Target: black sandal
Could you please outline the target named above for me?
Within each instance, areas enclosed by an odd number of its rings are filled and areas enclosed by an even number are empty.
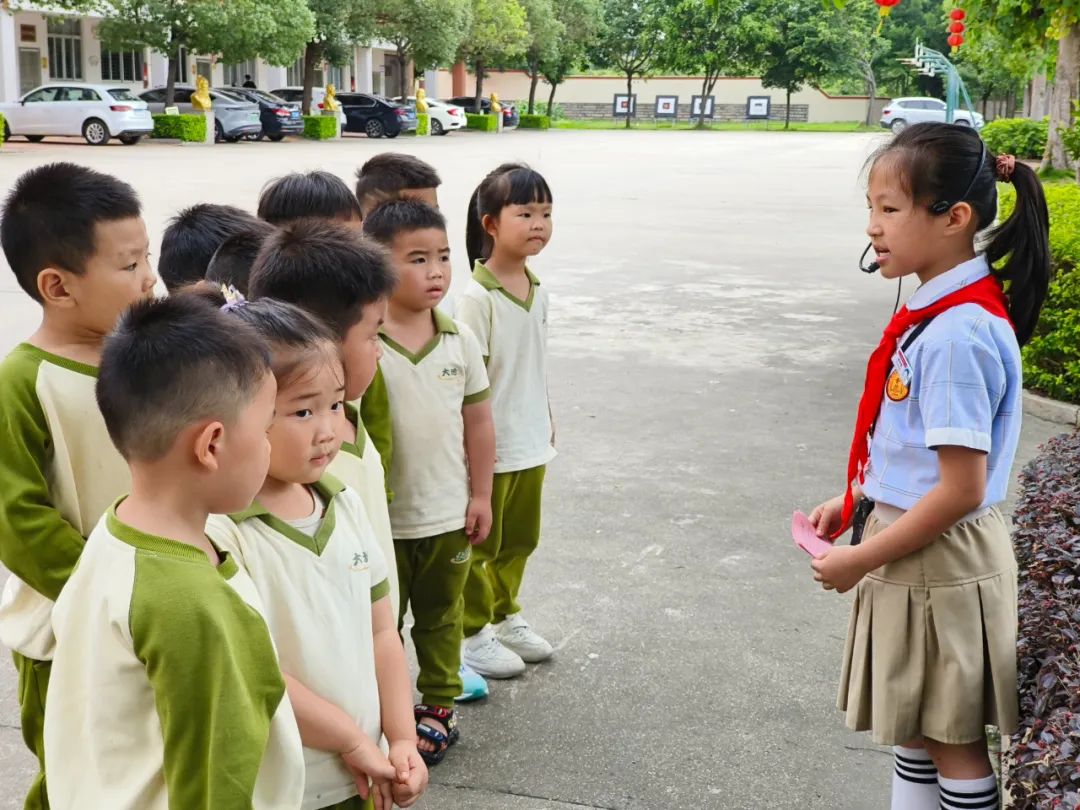
[[[434,751],[419,751],[422,758],[429,767],[439,764],[443,759],[449,747],[459,740],[460,734],[457,725],[457,715],[456,710],[422,704],[417,704],[414,708],[414,716],[417,723],[417,732],[420,737],[427,740],[437,747]],[[423,722],[424,719],[437,720],[446,727],[448,732],[444,733]]]

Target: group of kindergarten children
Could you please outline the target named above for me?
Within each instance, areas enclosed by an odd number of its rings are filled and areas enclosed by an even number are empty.
[[[157,267],[171,294],[158,300],[138,198],[127,184],[76,165],[56,163],[23,174],[2,209],[0,241],[20,284],[44,308],[42,326],[0,364],[0,422],[4,451],[0,497],[0,559],[12,573],[0,601],[0,641],[15,651],[24,736],[43,766],[26,806],[112,810],[409,806],[425,790],[427,773],[459,736],[454,701],[484,694],[483,676],[511,677],[553,650],[522,618],[517,592],[538,540],[545,466],[554,455],[544,355],[548,296],[526,265],[550,240],[552,193],[542,177],[524,165],[504,164],[483,179],[468,205],[467,246],[474,273],[451,318],[438,309],[450,282],[450,252],[433,169],[415,158],[385,153],[364,164],[354,193],[328,173],[293,174],[264,189],[256,218],[232,208],[203,204],[180,213],[165,235]],[[855,591],[838,702],[851,726],[894,748],[893,810],[987,810],[999,804],[983,727],[994,723],[1007,735],[1017,727],[1017,570],[1002,512],[1019,437],[1022,389],[1020,347],[1033,334],[1049,281],[1048,217],[1042,187],[1031,167],[993,153],[971,128],[922,123],[906,129],[871,157],[867,195],[873,266],[886,278],[918,277],[921,286],[892,318],[869,362],[842,495],[817,507],[808,519],[820,545],[853,528],[853,545],[821,547],[811,562],[814,578],[830,591]],[[410,607],[422,702],[415,706],[400,634]],[[997,224],[997,183],[1013,183],[1017,199],[1011,216]]]
[[[539,541],[544,466],[555,456],[546,373],[547,293],[526,265],[551,239],[552,192],[541,175],[523,164],[503,164],[483,179],[469,202],[467,242],[474,273],[451,318],[440,309],[452,276],[446,222],[438,207],[436,170],[414,157],[388,153],[371,158],[358,173],[355,192],[330,172],[295,173],[267,185],[255,216],[231,206],[200,204],[178,213],[165,232],[156,269],[169,293],[159,298],[139,199],[129,184],[70,162],[45,165],[22,174],[5,201],[0,222],[2,249],[23,290],[43,307],[42,324],[0,364],[0,424],[5,452],[0,493],[0,560],[11,572],[0,600],[0,642],[14,650],[24,738],[41,763],[26,808],[386,808],[411,806],[426,789],[428,772],[459,737],[455,702],[487,695],[485,677],[512,678],[554,650],[523,618],[518,597],[526,566]],[[410,608],[421,703],[415,705],[401,634]]]

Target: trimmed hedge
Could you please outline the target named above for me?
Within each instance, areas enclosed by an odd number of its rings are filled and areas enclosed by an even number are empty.
[[[417,128],[415,132],[416,135],[421,136],[430,134],[430,113],[417,113]]]
[[[338,133],[338,119],[336,115],[303,115],[304,126],[303,137],[315,140],[325,140],[337,138]]]
[[[5,121],[4,116],[0,113],[0,145],[1,147],[4,141],[4,125]]]
[[[498,132],[498,119],[496,115],[489,115],[466,113],[467,128],[487,132]]]
[[[981,132],[988,149],[995,154],[1011,154],[1022,159],[1032,159],[1041,158],[1045,150],[1048,134],[1048,121],[1044,119],[1040,121],[1024,118],[1014,118],[1010,119],[997,119],[985,125]]]
[[[206,138],[206,118],[200,114],[171,115],[159,114],[152,115],[154,127],[151,138],[177,139],[184,142],[204,142]]]
[[[1080,404],[1080,186],[1069,183],[1044,186],[1050,217],[1050,237],[1051,255],[1055,273],[1033,338],[1023,349],[1025,385],[1054,398]],[[1010,187],[1001,192],[1001,216],[1003,221],[1011,212],[1015,203],[1015,191]]]
[[[1016,735],[1012,737],[1012,767],[1007,770],[1005,785],[1017,810],[1069,809],[1080,807],[1080,431],[1049,440],[1038,457],[1028,464],[1021,476],[1021,490],[1014,521],[1013,543],[1019,570],[1018,677],[1020,720]]]
[[[548,116],[535,114],[531,115],[527,114],[521,114],[518,126],[521,129],[537,129],[546,130],[550,128],[551,119]]]

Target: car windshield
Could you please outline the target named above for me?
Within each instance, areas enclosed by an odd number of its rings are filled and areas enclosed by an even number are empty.
[[[250,90],[247,92],[251,95],[269,103],[276,104],[287,103],[287,100],[283,98],[267,92],[258,90]]]
[[[114,99],[120,101],[135,101],[140,100],[127,88],[115,88],[108,91],[110,96]]]
[[[243,102],[248,100],[241,95],[232,93],[226,90],[219,88],[215,88],[212,92],[219,95],[227,100]]]

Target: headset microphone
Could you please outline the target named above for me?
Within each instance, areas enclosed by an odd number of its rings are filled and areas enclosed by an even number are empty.
[[[871,241],[863,252],[859,260],[859,268],[863,273],[871,274],[879,270],[880,266],[876,261],[872,262],[868,265],[864,264],[866,257],[872,248],[873,244]]]

